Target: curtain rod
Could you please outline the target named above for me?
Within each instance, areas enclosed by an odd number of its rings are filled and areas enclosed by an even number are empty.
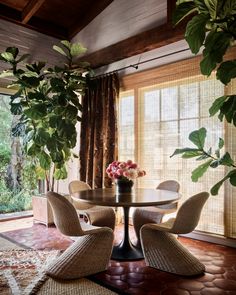
[[[90,78],[93,79],[99,78],[101,77],[115,73],[129,68],[133,68],[137,70],[139,66],[139,65],[143,64],[156,60],[166,57],[176,54],[191,50],[189,49],[191,48],[188,48],[184,49],[177,51],[166,54],[156,57],[149,59],[133,64],[123,67],[117,69],[109,72],[92,77]]]

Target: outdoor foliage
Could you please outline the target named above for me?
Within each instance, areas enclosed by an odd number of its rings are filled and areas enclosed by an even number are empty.
[[[191,50],[196,55],[203,46],[203,58],[200,64],[202,74],[208,76],[216,69],[216,78],[226,85],[231,82],[232,79],[236,78],[236,60],[232,60],[224,61],[224,56],[229,48],[235,44],[236,34],[236,0],[178,0],[176,10],[174,16],[174,23],[177,24],[189,15],[193,15],[192,19],[188,22],[185,33],[185,38]],[[192,173],[192,180],[197,181],[207,171],[209,167],[216,168],[220,165],[228,166],[231,169],[224,178],[212,187],[211,194],[216,195],[224,181],[228,179],[233,186],[236,186],[236,165],[228,152],[221,155],[220,151],[224,145],[223,139],[219,139],[218,149],[213,152],[211,148],[206,151],[204,145],[207,132],[205,128],[201,128],[198,130],[194,131],[189,135],[189,139],[195,144],[196,148],[190,148],[176,149],[173,155],[182,154],[182,158],[192,158],[196,157],[197,162],[203,160],[204,163],[198,166]],[[217,114],[220,121],[224,119],[229,123],[236,125],[236,94],[231,95],[225,95],[216,99],[209,110],[210,117]]]
[[[32,192],[37,192],[37,183],[36,176],[33,169],[30,166],[30,165],[25,158],[25,166],[22,175],[22,180],[23,184],[20,190],[22,191],[9,189],[6,185],[7,173],[8,169],[11,164],[11,139],[12,139],[10,135],[13,118],[10,111],[9,100],[9,96],[5,95],[0,95],[0,118],[1,122],[0,129],[0,139],[1,137],[0,146],[0,214],[3,213],[13,212],[23,210],[27,210],[31,208],[31,198]]]
[[[88,68],[88,63],[81,63],[75,67],[74,63],[74,59],[87,50],[78,43],[72,44],[67,41],[61,41],[61,47],[57,46],[52,47],[63,56],[64,66],[56,66],[52,68],[46,68],[46,63],[41,61],[30,63],[23,62],[28,58],[28,55],[19,56],[19,50],[14,47],[7,48],[5,52],[1,53],[0,58],[2,61],[10,65],[10,69],[6,70],[1,73],[0,77],[13,76],[15,80],[8,86],[17,88],[17,92],[11,96],[10,109],[12,114],[21,116],[19,122],[12,130],[13,136],[22,136],[25,155],[31,158],[36,170],[38,178],[47,180],[47,190],[53,190],[54,186],[54,179],[65,179],[67,176],[66,163],[73,155],[72,149],[75,147],[77,135],[76,128],[76,123],[81,120],[77,113],[82,110],[78,96],[83,93],[86,83],[86,78],[83,74]]]

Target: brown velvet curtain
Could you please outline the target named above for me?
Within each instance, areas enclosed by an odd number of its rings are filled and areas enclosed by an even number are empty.
[[[117,100],[119,93],[119,79],[117,73],[116,73],[95,79],[88,80],[88,87],[82,99],[82,103],[83,109],[82,113],[80,147],[80,179],[84,181],[94,188],[109,187],[111,186],[111,181],[107,176],[105,171],[108,164],[115,160],[117,156]]]

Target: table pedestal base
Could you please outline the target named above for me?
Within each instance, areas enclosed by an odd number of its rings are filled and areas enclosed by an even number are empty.
[[[113,247],[112,256],[111,254],[111,259],[123,261],[128,261],[135,260],[144,259],[144,257],[141,248],[138,248],[132,245],[129,246],[131,247],[125,247],[122,242],[121,244],[118,245]]]
[[[131,242],[129,236],[129,207],[123,207],[124,213],[124,237],[120,244],[118,246],[114,246],[112,252],[111,259],[117,260],[121,260],[125,261],[142,259],[144,258],[141,247],[135,247]]]

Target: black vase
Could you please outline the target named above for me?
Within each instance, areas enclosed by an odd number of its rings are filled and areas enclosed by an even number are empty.
[[[117,179],[116,182],[117,189],[118,193],[129,193],[133,190],[132,189],[134,182],[131,180],[125,180]]]

